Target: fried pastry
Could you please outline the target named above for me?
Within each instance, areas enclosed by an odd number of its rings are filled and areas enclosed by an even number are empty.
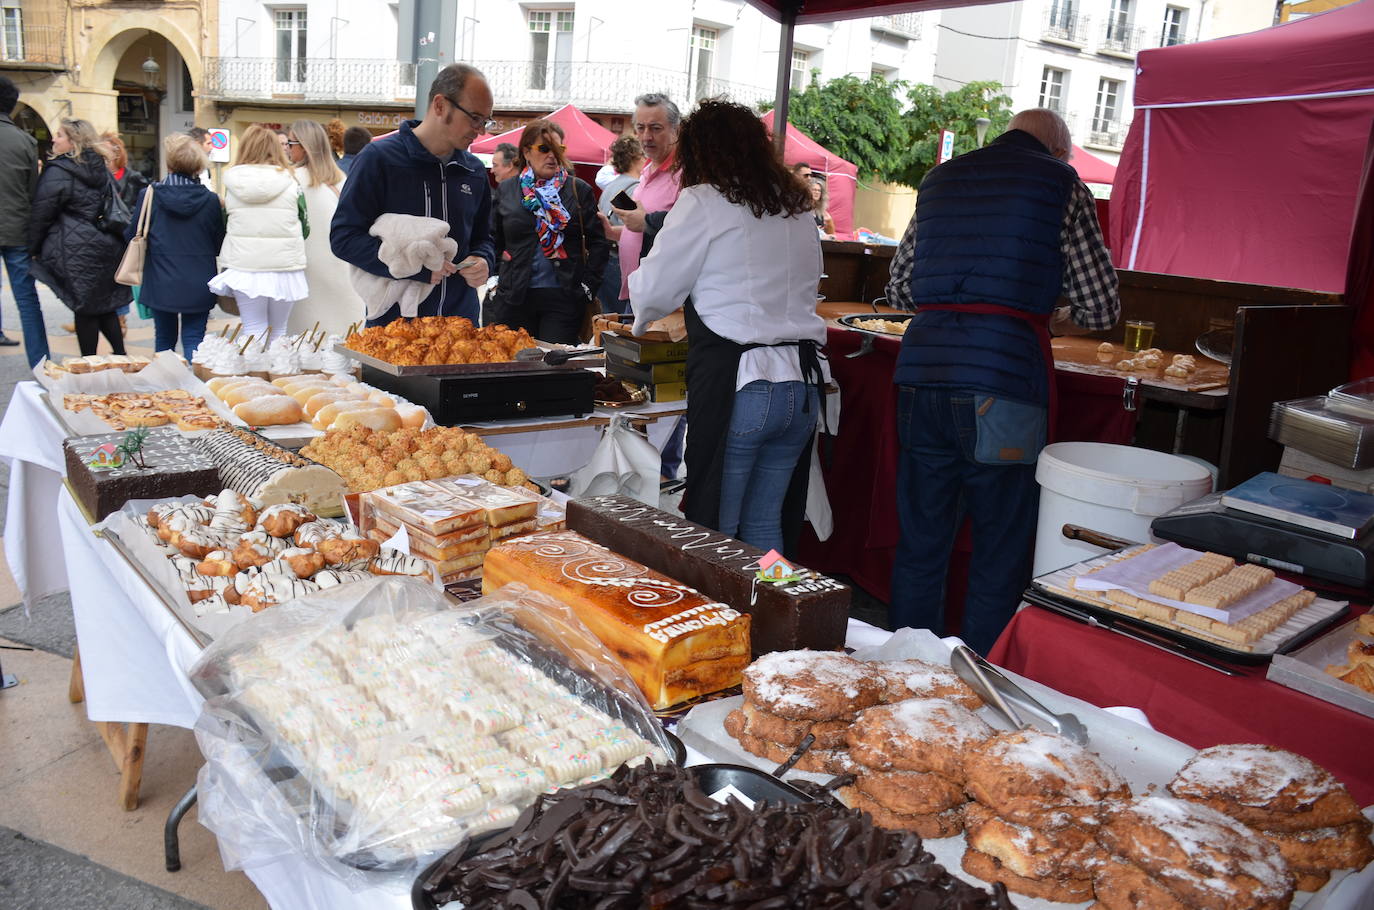
[[[957,782],[964,782],[966,755],[994,735],[994,730],[980,718],[955,703],[936,699],[910,699],[896,704],[870,708],[860,713],[847,735],[851,754],[856,762],[875,770],[899,770],[937,773]]]
[[[967,789],[971,796],[1007,820],[1032,827],[1053,828],[1071,824],[1094,825],[1100,805],[1104,800],[1130,798],[1129,785],[1100,756],[1059,735],[1028,728],[1016,731],[997,733],[986,742],[969,749],[964,761]]]
[[[874,666],[883,676],[887,686],[884,701],[891,703],[911,698],[935,698],[951,700],[970,710],[975,710],[983,705],[982,699],[948,667],[916,659],[874,662]]]
[[[886,690],[886,679],[869,664],[835,652],[798,650],[766,654],[743,670],[743,689],[746,699],[771,714],[794,720],[825,721],[851,718],[860,710],[879,704]]]
[[[887,829],[912,831],[924,838],[935,839],[954,836],[963,831],[963,818],[961,810],[957,808],[933,814],[909,814],[896,812],[882,805],[862,791],[852,787],[842,787],[837,794],[852,808],[860,809],[868,813],[879,827]]]

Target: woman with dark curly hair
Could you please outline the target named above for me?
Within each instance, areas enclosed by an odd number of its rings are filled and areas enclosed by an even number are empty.
[[[810,191],[784,166],[760,120],[746,107],[707,99],[682,124],[676,154],[683,189],[649,255],[629,280],[636,318],[635,332],[684,305],[690,343],[687,365],[688,411],[686,517],[764,549],[793,550],[804,512],[811,446],[821,405],[820,392],[828,372],[819,350],[825,339],[825,322],[816,312],[816,293],[822,267]]]

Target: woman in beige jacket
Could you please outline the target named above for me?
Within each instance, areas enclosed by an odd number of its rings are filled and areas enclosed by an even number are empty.
[[[305,244],[309,229],[304,198],[275,133],[255,124],[249,127],[239,142],[235,163],[223,176],[227,217],[226,235],[219,256],[220,273],[208,282],[211,291],[235,297],[243,325],[242,334],[264,342],[280,337],[287,332],[289,316],[295,302],[308,296]]]
[[[366,318],[365,303],[350,284],[347,264],[335,257],[330,248],[329,230],[345,179],[331,152],[327,132],[314,120],[297,120],[289,128],[288,153],[305,198],[309,221],[319,227],[305,242],[307,279],[310,296],[298,302],[291,312],[289,326],[292,333],[308,331],[317,326],[331,334],[344,334],[350,325]]]

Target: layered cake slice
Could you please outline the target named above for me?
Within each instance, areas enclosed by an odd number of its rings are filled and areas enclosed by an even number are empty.
[[[487,595],[508,582],[519,582],[551,596],[570,607],[584,623],[628,669],[653,708],[660,709],[737,685],[750,656],[750,617],[683,584],[609,550],[573,531],[538,532],[499,542],[487,553],[483,569],[483,593]]]

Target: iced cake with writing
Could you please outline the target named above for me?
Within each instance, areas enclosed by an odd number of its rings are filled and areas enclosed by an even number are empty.
[[[574,532],[559,531],[537,533],[496,543],[485,556],[482,591],[489,593],[509,582],[519,582],[550,595],[568,605],[584,623],[629,670],[655,710],[738,685],[750,655],[750,618],[694,589],[609,550]]]

